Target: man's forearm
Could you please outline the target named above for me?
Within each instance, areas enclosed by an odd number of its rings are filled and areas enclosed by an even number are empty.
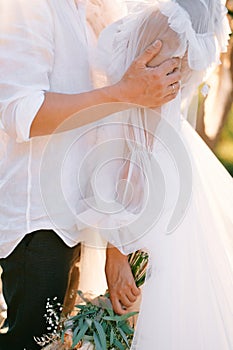
[[[108,115],[127,108],[127,104],[123,103],[119,103],[120,99],[118,95],[118,89],[114,86],[111,86],[99,89],[88,92],[77,94],[65,94],[50,92],[45,93],[45,100],[33,121],[30,132],[30,137],[52,134],[59,126],[59,131],[63,131],[83,126],[90,123],[98,120]],[[91,112],[87,109],[93,106],[99,106],[95,108],[95,113]],[[79,112],[77,118],[69,118]]]
[[[161,48],[161,42],[157,42],[157,44],[153,44],[148,47],[145,52],[135,59],[120,81],[114,85],[79,94],[62,94],[48,91],[45,95],[45,100],[33,121],[30,132],[30,137],[52,134],[56,130],[59,132],[77,128],[101,119],[110,114],[129,108],[133,105],[138,105],[146,107],[153,108],[160,106],[168,102],[174,98],[178,92],[180,86],[179,82],[181,75],[179,70],[180,60],[176,59],[169,60],[156,67],[148,69],[148,64],[159,52]],[[90,108],[95,106],[95,110],[91,112]]]

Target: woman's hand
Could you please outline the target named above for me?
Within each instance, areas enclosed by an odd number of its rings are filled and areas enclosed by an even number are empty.
[[[123,314],[127,313],[127,309],[135,302],[140,294],[140,289],[136,286],[131,270],[130,266],[128,262],[128,257],[120,253],[118,249],[110,245],[109,245],[107,249],[106,256],[106,265],[105,269],[106,275],[109,291],[110,297],[114,311],[119,314]]]
[[[114,86],[116,90],[115,94],[118,98],[119,102],[123,102],[136,104],[147,107],[152,108],[158,107],[172,100],[178,93],[180,86],[179,82],[181,78],[180,67],[180,58],[175,58],[169,59],[155,67],[148,67],[148,65],[160,52],[162,45],[161,41],[158,40],[147,48],[137,59],[135,59],[120,81]]]

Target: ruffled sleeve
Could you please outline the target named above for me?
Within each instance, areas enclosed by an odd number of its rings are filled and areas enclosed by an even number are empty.
[[[220,0],[217,0],[214,17],[214,26],[213,30],[202,33],[197,32],[193,27],[192,21],[188,12],[175,1],[134,1],[130,0],[128,7],[129,14],[126,17],[110,26],[102,33],[99,43],[102,50],[108,58],[107,60],[102,58],[102,66],[104,62],[107,74],[112,81],[119,80],[134,58],[131,49],[140,37],[141,33],[138,28],[143,22],[145,24],[151,13],[158,11],[167,18],[169,27],[180,36],[180,46],[174,54],[181,57],[187,49],[189,67],[194,70],[199,71],[204,71],[213,66],[220,64],[220,52],[226,52],[231,30],[226,15],[226,8],[222,5]],[[155,39],[158,32],[159,38],[163,40],[162,29],[160,34],[156,27],[154,39]],[[106,42],[110,43],[106,49]]]
[[[215,25],[215,31],[219,46],[220,52],[226,52],[227,50],[229,38],[229,34],[231,33],[231,29],[226,14],[227,16],[227,10],[226,8],[220,0],[218,0],[216,6]]]
[[[189,15],[179,4],[172,2],[159,2],[158,6],[162,14],[168,17],[168,23],[172,30],[184,37],[187,43],[188,51],[188,62],[191,69],[199,71],[202,70],[206,70],[215,64],[219,64],[220,62],[219,54],[226,51],[229,39],[230,27],[226,15],[226,8],[217,0],[218,3],[216,7],[215,16],[214,14],[215,20],[214,31],[203,33],[197,33],[194,29]]]

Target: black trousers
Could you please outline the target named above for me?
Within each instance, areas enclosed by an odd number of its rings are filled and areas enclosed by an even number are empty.
[[[2,276],[3,288],[3,293],[8,306],[7,319],[9,327],[8,333],[4,334],[0,334],[0,350],[35,350],[40,348],[33,339],[34,335],[38,337],[48,332],[45,316],[47,298],[52,298],[57,297],[57,301],[62,304],[64,299],[69,279],[69,274],[70,268],[77,257],[79,251],[77,247],[69,248],[52,230],[41,230],[28,234],[24,238],[10,255],[4,259],[0,259],[0,264],[3,270]]]

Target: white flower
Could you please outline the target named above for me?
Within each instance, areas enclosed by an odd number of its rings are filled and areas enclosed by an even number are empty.
[[[201,94],[205,97],[207,97],[208,93],[209,95],[210,86],[208,84],[204,84],[201,90]]]

